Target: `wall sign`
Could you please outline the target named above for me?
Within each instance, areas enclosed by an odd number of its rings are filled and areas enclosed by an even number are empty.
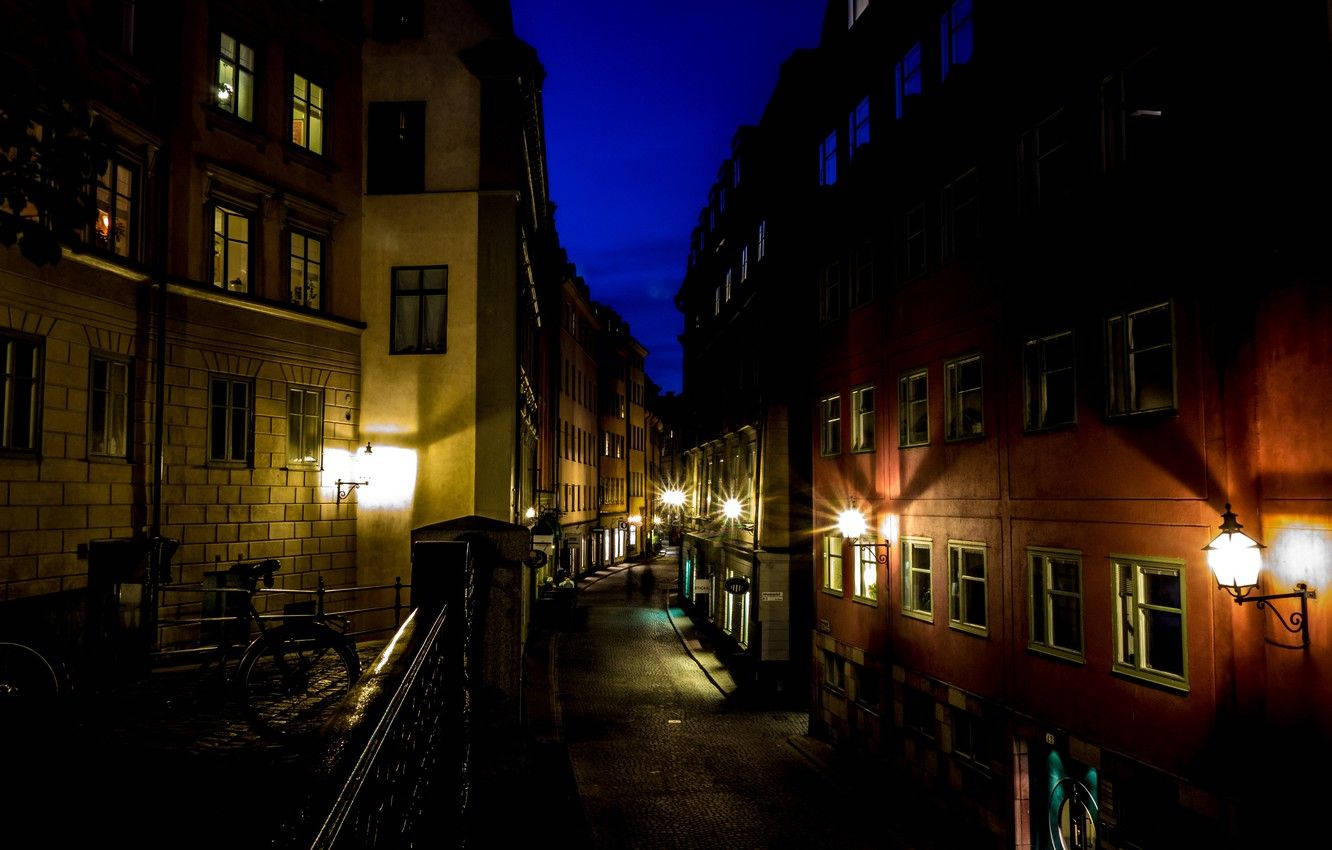
[[[743,576],[734,576],[724,581],[724,587],[726,591],[732,594],[739,595],[747,593],[750,589],[750,584],[749,579]]]
[[[761,601],[765,603],[771,603],[782,602],[784,598],[784,593],[781,591],[763,591],[761,594]]]

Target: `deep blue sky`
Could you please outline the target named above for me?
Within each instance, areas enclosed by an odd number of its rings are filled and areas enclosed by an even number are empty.
[[[671,302],[685,271],[689,235],[738,125],[756,123],[776,82],[780,64],[795,48],[816,46],[827,0],[675,0],[643,3],[606,0],[511,0],[517,34],[537,48],[547,72],[544,99],[551,193],[561,239],[597,301],[610,304],[627,319],[636,338],[649,349],[647,372],[665,390],[680,390],[681,351],[676,339],[683,321]]]

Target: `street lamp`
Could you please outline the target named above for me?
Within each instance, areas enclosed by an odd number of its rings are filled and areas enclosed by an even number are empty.
[[[663,491],[661,498],[663,504],[670,508],[683,509],[685,502],[685,494],[680,488],[671,488]]]
[[[853,506],[840,512],[838,516],[838,527],[842,537],[854,541],[864,535],[868,527],[866,519],[863,513]]]
[[[730,521],[735,521],[739,519],[743,511],[743,505],[739,499],[732,497],[726,499],[723,504],[722,509],[723,516]]]
[[[1255,595],[1262,566],[1262,544],[1248,536],[1227,502],[1218,533],[1204,549],[1208,563],[1220,588],[1230,594],[1238,605],[1254,601],[1259,609],[1269,610],[1287,631],[1301,636],[1302,642],[1300,647],[1283,644],[1274,644],[1288,648],[1308,648],[1309,639],[1306,621],[1308,599],[1316,598],[1316,592],[1301,581],[1293,592],[1277,594]],[[1300,599],[1300,610],[1291,612],[1287,619],[1271,603],[1272,599]]]
[[[358,453],[352,457],[352,471],[347,480],[340,478],[336,480],[336,502],[339,503],[348,498],[357,487],[370,484],[365,468],[366,464],[364,458],[372,455],[372,444],[368,441],[362,453]]]

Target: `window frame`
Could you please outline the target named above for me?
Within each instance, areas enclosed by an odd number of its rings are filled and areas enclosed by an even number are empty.
[[[372,101],[367,105],[366,170],[366,195],[379,195],[419,194],[425,191],[426,145],[428,110],[427,101]],[[398,133],[392,133],[392,124],[388,124],[387,133],[384,124],[397,113]],[[388,156],[384,147],[395,141],[397,148],[394,156]],[[419,127],[414,126],[419,119]],[[406,158],[405,163],[399,156]]]
[[[983,439],[986,435],[984,408],[984,368],[983,353],[975,352],[950,359],[944,362],[944,381],[945,421],[944,436],[946,442],[963,442],[969,440]],[[962,433],[962,408],[960,403],[961,395],[972,392],[978,392],[980,396],[979,406],[980,414],[980,432]],[[961,368],[975,361],[980,374],[980,381],[977,386],[966,389],[959,389],[957,385]]]
[[[45,338],[21,332],[8,328],[0,328],[0,457],[29,458],[40,458],[42,448],[45,375]],[[13,397],[10,375],[10,344],[32,345],[33,350],[33,376],[22,380],[32,380],[29,446],[16,448],[10,445],[12,438]]]
[[[128,461],[134,459],[130,450],[130,444],[133,432],[134,393],[134,362],[131,357],[92,349],[89,354],[88,416],[86,450],[89,460]],[[111,389],[99,390],[95,387],[94,376],[98,361],[108,364],[117,364],[125,369],[125,387],[122,398],[124,431],[121,437],[123,450],[119,452],[94,451],[94,414],[96,410],[98,393],[103,392],[110,399],[113,395]],[[103,423],[109,422],[109,417],[104,413]]]
[[[933,543],[932,538],[904,535],[900,539],[902,595],[900,601],[901,615],[933,624],[935,620],[934,612],[933,575]],[[914,591],[917,586],[917,573],[923,574],[929,590],[929,610],[914,607],[915,596]],[[915,562],[911,553],[912,547],[920,547],[929,553],[929,565],[924,571],[915,566]]]
[[[930,445],[928,367],[921,367],[901,374],[898,380],[899,424],[899,448],[910,448]],[[925,432],[923,438],[914,439],[910,416],[911,406],[917,404],[925,405]],[[924,379],[925,390],[922,398],[914,399],[910,397],[911,380],[918,378]]]
[[[942,193],[942,222],[940,246],[941,260],[946,261],[971,257],[979,244],[981,232],[981,218],[979,202],[980,190],[978,169],[973,166],[964,170],[944,186]],[[965,191],[968,186],[971,192]]]
[[[1074,329],[1066,329],[1047,334],[1026,337],[1022,344],[1024,402],[1023,415],[1023,430],[1028,433],[1051,431],[1078,425],[1077,366],[1077,338]],[[1053,370],[1046,368],[1046,344],[1065,336],[1069,338],[1072,354],[1067,370],[1071,373],[1071,418],[1056,422],[1046,421],[1048,416],[1048,376],[1063,371],[1063,367]],[[1035,391],[1039,394],[1040,422],[1034,424],[1031,419]],[[1039,387],[1032,387],[1032,369],[1033,364]],[[1034,363],[1030,359],[1033,355],[1037,358]]]
[[[223,242],[222,258],[223,268],[223,279],[218,281],[216,261],[208,263],[208,281],[211,286],[228,294],[254,296],[257,288],[255,255],[258,249],[257,233],[258,211],[248,205],[234,202],[228,197],[215,197],[210,199],[207,206],[208,210],[209,245],[213,258],[217,256],[217,241],[220,235]],[[228,248],[232,241],[229,232],[230,220],[227,215],[246,220],[246,280],[244,289],[233,289],[227,279],[228,259]],[[224,216],[221,234],[217,229],[217,216],[220,211]]]
[[[397,265],[390,267],[390,318],[388,340],[390,356],[423,356],[448,354],[449,264],[435,264],[431,265]],[[420,274],[420,286],[414,290],[403,290],[405,296],[413,294],[419,296],[417,323],[416,350],[395,350],[398,322],[398,273],[403,271],[414,271]],[[440,342],[438,349],[422,350],[425,335],[426,309],[426,298],[430,295],[443,295],[444,304],[441,320]],[[425,285],[425,271],[443,270],[443,287],[438,289],[427,289]]]
[[[876,451],[877,411],[874,405],[877,399],[874,383],[867,383],[850,389],[852,435],[850,449],[850,453],[870,453]],[[864,411],[858,401],[864,397],[866,390],[871,394],[871,407]],[[869,423],[869,440],[865,441],[864,421],[867,416]]]
[[[820,440],[820,453],[822,457],[838,456],[842,453],[841,446],[841,392],[822,397],[819,402]],[[836,403],[836,411],[829,410],[832,403]]]
[[[870,4],[870,0],[847,0],[848,18],[848,29],[853,28],[861,17],[867,10]]]
[[[142,261],[142,236],[141,229],[143,203],[142,188],[142,162],[136,157],[132,156],[118,148],[112,152],[107,161],[107,170],[110,175],[108,183],[103,185],[102,179],[106,174],[98,174],[92,181],[92,197],[95,219],[89,229],[85,244],[103,254],[132,262]],[[129,236],[125,240],[125,254],[116,249],[115,231],[121,222],[116,201],[123,197],[128,198],[127,225]],[[100,193],[104,188],[108,195],[108,244],[102,244],[98,229],[101,206]],[[117,172],[122,169],[129,173],[130,195],[124,196],[118,190]]]
[[[242,30],[234,27],[218,27],[211,30],[212,48],[210,52],[212,87],[208,103],[216,112],[252,127],[258,126],[257,116],[262,114],[259,101],[261,87],[256,84],[260,77],[258,73],[260,49],[256,46],[257,42],[247,34],[235,35]],[[224,62],[231,64],[235,85],[228,100],[238,105],[231,108],[221,104],[218,96],[225,84],[221,76],[221,67]],[[250,85],[250,117],[241,116],[239,108],[242,72],[248,72]],[[230,38],[235,46],[233,58],[228,60],[223,55],[222,38]],[[252,67],[246,69],[241,63],[241,48],[249,49],[252,60]]]
[[[1086,658],[1085,625],[1086,619],[1084,586],[1084,573],[1082,553],[1078,550],[1036,546],[1028,546],[1027,551],[1027,584],[1026,593],[1028,604],[1028,649],[1037,653],[1084,665]],[[1067,591],[1055,591],[1051,585],[1052,560],[1071,561],[1077,566],[1078,588],[1076,593],[1078,616],[1078,638],[1081,650],[1076,651],[1057,645],[1053,638],[1053,595],[1066,596],[1074,595]],[[1037,635],[1036,605],[1041,605],[1044,629],[1044,635]],[[1036,599],[1035,578],[1038,568],[1042,576],[1042,599]]]
[[[852,597],[854,601],[877,607],[879,596],[878,580],[879,550],[876,546],[878,542],[874,534],[869,534],[852,544],[853,558],[853,578]],[[873,582],[865,582],[865,568],[872,565],[874,578]],[[868,593],[864,592],[868,588]]]
[[[949,627],[966,633],[988,638],[989,634],[988,564],[988,546],[980,541],[948,539]],[[983,592],[985,626],[968,621],[967,596],[963,591],[964,582],[976,582],[977,578],[963,574],[961,554],[979,552],[981,556],[982,575],[979,579]]]
[[[843,297],[842,290],[841,263],[838,259],[824,265],[820,275],[819,286],[819,318],[821,323],[825,324],[833,322],[841,318]]]
[[[330,139],[328,129],[331,100],[330,90],[327,84],[316,80],[315,76],[293,70],[288,74],[287,105],[288,131],[285,138],[288,145],[312,156],[326,158],[330,156],[329,145]],[[294,136],[298,99],[305,104],[306,109],[302,140],[296,140]],[[317,150],[310,146],[311,128],[314,123],[313,109],[318,109],[319,134],[320,148]],[[297,94],[297,80],[303,80],[305,84],[305,96],[302,100]],[[312,89],[319,88],[320,104],[317,108],[313,105]]]
[[[819,144],[819,185],[824,187],[833,186],[837,181],[838,130],[834,128]]]
[[[944,10],[940,17],[940,81],[945,80],[952,69],[969,63],[974,55],[974,12],[972,0],[953,0]],[[969,38],[966,58],[957,59],[957,36],[964,30],[964,24]],[[956,14],[959,8],[965,6],[965,13],[960,15]]]
[[[1111,668],[1112,672],[1136,680],[1183,693],[1189,693],[1188,630],[1186,564],[1185,560],[1164,557],[1111,554],[1112,603],[1111,610],[1113,638]],[[1165,570],[1176,573],[1180,592],[1180,605],[1177,611],[1180,617],[1180,648],[1182,675],[1147,667],[1145,647],[1146,638],[1144,608],[1175,614],[1175,609],[1137,601],[1141,596],[1142,577],[1145,569]],[[1133,629],[1135,636],[1135,663],[1124,662],[1123,629],[1124,601],[1122,571],[1126,568],[1132,569],[1135,606]]]
[[[902,222],[903,249],[902,258],[903,279],[909,281],[925,275],[929,268],[928,253],[929,247],[926,204],[922,201],[905,210]],[[913,217],[918,217],[918,226],[913,223]]]
[[[255,380],[250,377],[231,374],[210,372],[208,376],[208,425],[206,435],[206,465],[216,467],[253,468],[255,451]],[[224,456],[220,458],[214,456],[215,438],[213,427],[213,418],[218,405],[214,395],[215,384],[218,380],[227,383],[227,401],[223,406],[228,413],[225,438]],[[245,411],[244,435],[246,440],[245,457],[241,459],[234,458],[234,412],[237,408]],[[242,384],[247,387],[247,401],[245,408],[238,408],[233,402],[234,385]]]
[[[874,297],[874,265],[875,253],[873,241],[867,240],[852,250],[851,262],[848,269],[848,297],[849,309],[853,310],[870,303]]]
[[[323,468],[326,398],[325,388],[316,386],[287,383],[287,409],[286,418],[288,431],[287,435],[286,466],[291,469],[319,470]],[[315,418],[317,425],[314,456],[317,460],[309,461],[297,458],[293,452],[291,423],[293,415],[300,417],[303,426],[305,419]],[[304,401],[311,394],[317,398],[318,412],[317,417],[305,411]],[[303,400],[301,413],[293,414],[291,404],[293,393],[301,393]],[[299,442],[303,443],[305,431],[302,427]]]
[[[1179,393],[1178,342],[1173,299],[1151,301],[1148,305],[1134,309],[1125,309],[1104,317],[1101,324],[1105,349],[1105,377],[1106,395],[1105,406],[1106,416],[1113,419],[1174,414],[1179,411]],[[1168,406],[1140,409],[1116,408],[1117,398],[1123,398],[1126,402],[1135,395],[1136,377],[1133,357],[1141,353],[1161,349],[1160,345],[1140,351],[1132,349],[1129,341],[1131,332],[1130,318],[1165,307],[1170,331],[1168,344],[1170,356],[1171,382],[1171,401]],[[1124,344],[1122,353],[1116,351],[1112,339],[1111,323],[1117,320],[1123,323],[1122,337]]]
[[[895,118],[899,121],[905,117],[909,108],[908,98],[922,96],[924,91],[923,80],[924,54],[922,41],[916,41],[901,54],[901,58],[894,64],[893,79]],[[913,60],[910,65],[907,60]]]
[[[328,261],[329,235],[325,232],[298,224],[291,224],[286,228],[285,241],[287,261],[285,265],[287,304],[318,312],[326,312],[326,290]],[[292,262],[296,259],[293,239],[296,235],[305,240],[305,256],[300,258],[303,262],[306,294],[305,301],[296,301],[293,296],[292,287]],[[309,268],[312,263],[319,269],[318,306],[310,306],[308,293],[309,287]],[[309,242],[313,240],[319,244],[319,259],[312,261],[309,257]]]
[[[870,99],[868,93],[854,106],[849,115],[848,134],[849,157],[853,160],[857,152],[871,142],[870,109]]]
[[[841,535],[825,533],[822,537],[823,555],[823,573],[822,590],[826,593],[840,597],[845,597],[845,540]],[[836,565],[834,570],[834,561]]]

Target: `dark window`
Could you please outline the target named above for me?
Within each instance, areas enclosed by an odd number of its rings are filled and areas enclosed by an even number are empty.
[[[447,290],[448,266],[441,265],[421,267],[397,267],[392,270],[393,290],[391,348],[391,354],[419,354],[442,353],[446,350]]]
[[[395,194],[418,193],[424,190],[425,153],[425,102],[387,102],[371,103],[369,109],[367,172],[367,193],[372,194]]]
[[[288,465],[317,468],[321,465],[323,429],[323,389],[293,386],[288,389]]]
[[[209,457],[211,461],[226,463],[251,463],[253,411],[252,383],[247,380],[214,376],[210,381],[210,404]]]
[[[1037,430],[1075,423],[1076,419],[1075,366],[1075,346],[1072,330],[1028,340],[1024,345],[1025,399],[1025,427],[1029,430]]]
[[[245,121],[253,121],[255,53],[252,47],[242,43],[228,33],[220,33],[218,39],[216,90],[214,94],[214,102],[218,108]]]
[[[324,239],[292,230],[289,235],[289,282],[291,303],[317,310],[321,309],[324,255]]]
[[[928,444],[928,379],[926,370],[923,369],[901,377],[899,381],[899,446],[904,447]]]
[[[1067,197],[1072,181],[1070,154],[1068,142],[1068,120],[1064,111],[1060,110],[1049,116],[1034,128],[1023,135],[1020,145],[1020,167],[1022,171],[1021,187],[1024,210],[1028,212],[1057,206]]]
[[[90,455],[122,458],[127,456],[130,378],[131,374],[130,365],[127,361],[94,355],[90,359],[91,367],[90,384],[88,450]]]
[[[108,49],[126,56],[133,56],[135,49],[135,0],[103,0],[94,5],[96,26],[101,44]]]
[[[983,405],[983,379],[982,360],[979,355],[948,362],[945,366],[946,439],[955,440],[984,436]]]
[[[904,219],[904,276],[908,279],[924,274],[926,267],[926,244],[925,207],[923,202],[906,212]]]
[[[880,704],[880,677],[878,671],[870,667],[855,665],[854,669],[856,677],[856,691],[855,700],[859,703],[877,711]]]
[[[872,300],[874,291],[873,282],[874,256],[873,246],[871,242],[865,242],[853,252],[850,285],[850,306],[854,307],[862,305]]]
[[[945,259],[969,256],[974,249],[979,235],[979,218],[976,170],[970,169],[944,188],[942,203],[943,211],[942,253]]]
[[[969,761],[982,768],[989,769],[993,753],[986,725],[983,719],[974,716],[954,706],[951,710],[953,734],[952,746],[954,754]]]
[[[1171,305],[1167,302],[1109,317],[1106,321],[1108,410],[1112,416],[1175,409],[1175,372]]]
[[[845,659],[830,650],[823,650],[824,668],[824,684],[839,691],[845,689]]]
[[[373,28],[373,36],[377,41],[391,42],[406,38],[417,38],[423,35],[424,16],[422,0],[376,0],[374,5]]]
[[[0,375],[0,449],[27,452],[35,452],[39,433],[41,348],[39,341],[7,335],[0,335],[0,366],[4,367]]]
[[[940,18],[940,55],[941,59],[940,80],[946,78],[951,68],[969,62],[973,51],[972,0],[955,0]]]
[[[931,695],[905,686],[903,696],[903,722],[906,727],[917,731],[931,738],[936,737],[936,722],[934,714],[935,702]]]
[[[832,262],[825,267],[820,281],[820,299],[819,308],[820,320],[826,322],[834,320],[840,317],[843,299],[842,286],[842,265],[838,262]]]
[[[250,293],[251,261],[251,233],[252,215],[220,204],[213,204],[213,261],[211,269],[211,281],[214,286],[231,292]]]
[[[907,50],[902,59],[894,65],[894,73],[895,117],[899,119],[903,117],[907,109],[907,98],[921,95],[923,90],[922,57],[922,45],[918,42]]]
[[[841,421],[840,408],[840,395],[835,395],[824,399],[820,402],[821,438],[821,454],[826,456],[840,454]]]
[[[96,215],[94,223],[94,243],[98,248],[126,258],[138,259],[137,244],[138,234],[136,225],[138,196],[136,189],[137,171],[134,166],[115,155],[108,160],[106,170],[98,177],[96,189]]]

